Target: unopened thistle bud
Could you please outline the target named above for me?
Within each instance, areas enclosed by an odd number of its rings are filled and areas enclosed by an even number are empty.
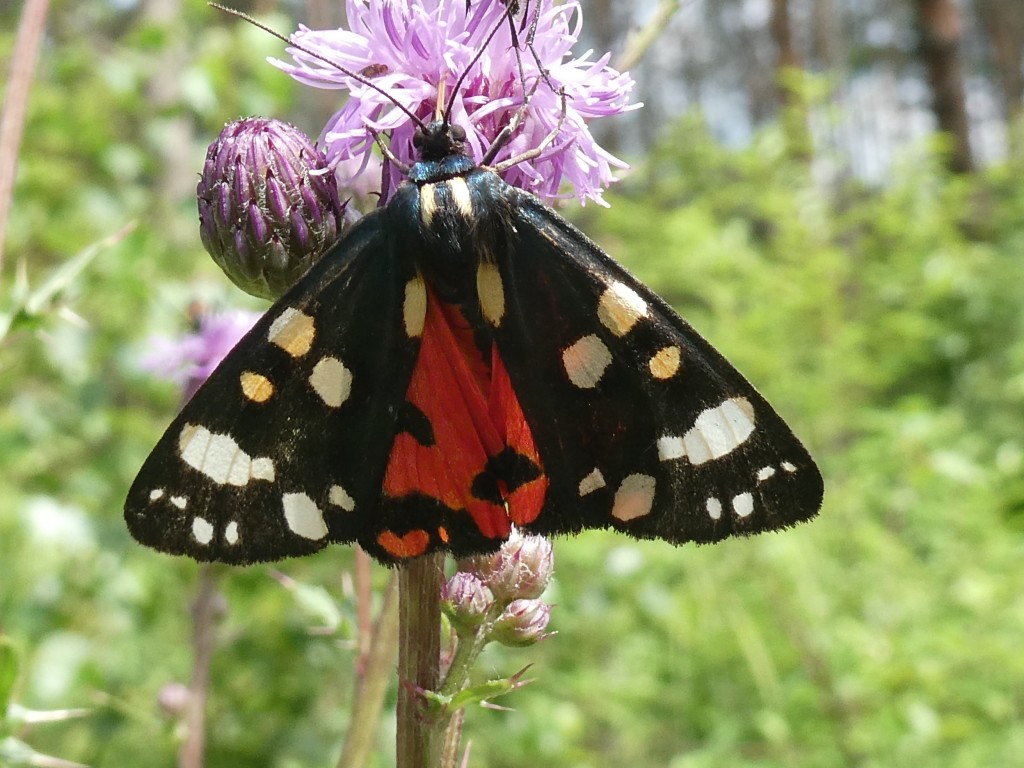
[[[197,191],[201,238],[210,255],[236,285],[252,295],[270,299],[278,298],[338,239],[345,224],[346,205],[340,204],[336,181],[322,152],[299,130],[286,122],[252,117],[229,123],[209,148]]]
[[[469,566],[490,588],[499,603],[506,604],[514,600],[537,598],[543,593],[553,573],[553,549],[549,540],[535,535],[522,535],[514,531],[496,553],[473,558]]]
[[[519,599],[509,604],[494,624],[489,635],[490,639],[504,645],[517,647],[530,645],[545,637],[552,607],[540,600],[532,599]]]
[[[483,622],[494,602],[494,598],[489,588],[476,576],[470,573],[460,571],[453,575],[441,589],[442,609],[458,630],[473,630]]]

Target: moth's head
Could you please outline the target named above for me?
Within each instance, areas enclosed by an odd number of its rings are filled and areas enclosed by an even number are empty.
[[[446,120],[435,120],[417,129],[413,138],[413,144],[421,161],[438,161],[453,155],[467,155],[466,138],[466,132],[461,126],[451,123]]]

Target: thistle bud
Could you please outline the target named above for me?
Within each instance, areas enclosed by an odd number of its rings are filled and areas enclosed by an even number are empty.
[[[531,645],[546,636],[545,631],[550,620],[551,606],[537,599],[519,599],[509,604],[492,627],[489,638],[504,645],[516,647]]]
[[[458,630],[473,630],[483,622],[489,610],[494,603],[494,598],[489,588],[475,575],[461,571],[454,574],[443,586],[441,595],[442,609]]]
[[[490,588],[496,598],[502,605],[518,599],[531,599],[539,597],[544,591],[553,573],[553,549],[550,541],[540,536],[530,535],[524,536],[514,531],[496,553],[473,558],[470,567]]]
[[[337,240],[346,224],[346,205],[341,204],[333,172],[328,167],[324,154],[297,128],[281,121],[259,118],[246,118],[228,124],[209,148],[197,192],[201,240],[213,259],[236,285],[252,295],[273,300],[281,295]]]

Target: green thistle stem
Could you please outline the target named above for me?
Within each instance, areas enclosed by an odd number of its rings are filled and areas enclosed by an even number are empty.
[[[422,768],[439,765],[443,746],[444,724],[431,721],[423,716],[419,690],[434,691],[438,689],[440,674],[440,596],[443,573],[443,555],[431,555],[413,559],[399,571],[399,642],[396,768]]]

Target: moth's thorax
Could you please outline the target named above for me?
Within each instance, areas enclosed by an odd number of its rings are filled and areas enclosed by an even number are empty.
[[[509,187],[492,171],[471,165],[470,170],[455,174],[450,173],[453,169],[463,167],[464,157],[453,157],[437,163],[418,163],[410,174],[411,184],[406,189],[422,248],[417,258],[418,265],[427,280],[443,300],[460,304],[476,294],[476,277],[480,263],[494,263],[497,250],[510,248],[514,233],[509,216]]]

